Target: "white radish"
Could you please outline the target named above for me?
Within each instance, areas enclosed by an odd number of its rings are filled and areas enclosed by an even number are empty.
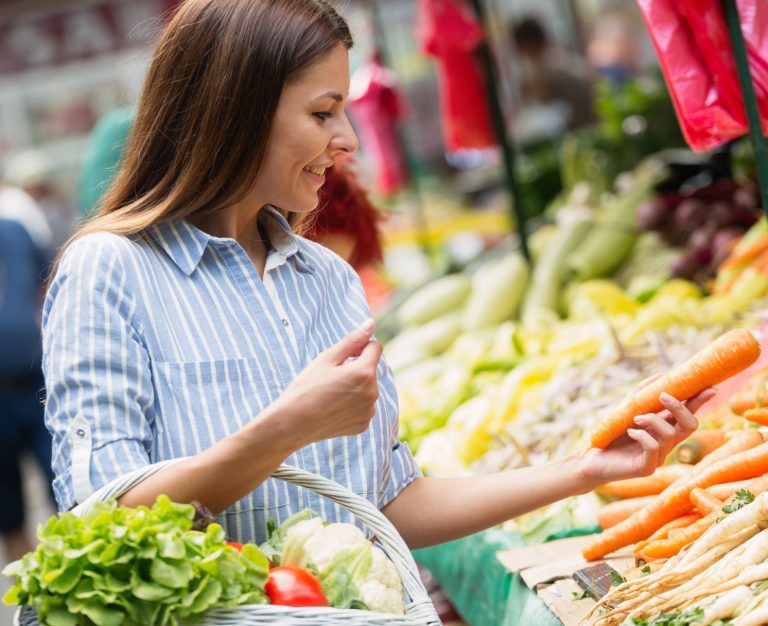
[[[768,607],[764,604],[754,610],[741,615],[731,622],[731,626],[763,626],[768,623]]]
[[[768,561],[764,562],[751,565],[742,571],[735,577],[731,579],[712,590],[714,592],[721,592],[741,584],[749,584],[768,579]]]
[[[755,498],[752,503],[728,515],[718,523],[710,527],[697,541],[693,543],[680,562],[680,567],[684,568],[694,560],[727,538],[754,524],[765,524],[768,520],[768,492],[764,492]]]
[[[717,597],[714,602],[705,607],[702,619],[694,622],[689,626],[708,626],[713,622],[719,619],[731,618],[737,615],[747,607],[754,597],[748,586],[742,585],[731,590]]]
[[[698,597],[720,584],[730,580],[750,566],[762,563],[768,556],[768,530],[764,530],[751,538],[714,565],[695,576],[675,590],[675,594],[689,598]]]

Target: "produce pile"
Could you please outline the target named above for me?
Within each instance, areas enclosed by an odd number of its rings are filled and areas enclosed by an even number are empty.
[[[277,527],[270,525],[268,540],[261,546],[226,541],[223,528],[201,506],[178,504],[161,495],[153,507],[124,508],[113,501],[96,505],[91,512],[81,518],[69,512],[52,517],[40,528],[38,548],[3,569],[3,575],[15,577],[15,583],[3,599],[6,604],[32,606],[42,626],[164,626],[193,620],[214,608],[231,608],[248,604],[274,604],[296,607],[326,607],[358,609],[401,615],[405,612],[402,583],[394,564],[352,524],[328,524],[305,509]]]
[[[763,317],[768,290],[768,224],[756,204],[754,187],[745,176],[736,181],[682,167],[688,174],[675,178],[667,156],[652,156],[616,180],[610,195],[581,180],[548,211],[554,222],[540,227],[531,237],[532,268],[514,251],[501,252],[460,272],[437,279],[412,294],[395,312],[401,332],[385,344],[385,356],[394,370],[400,403],[401,437],[408,442],[425,474],[440,476],[477,475],[543,462],[585,449],[590,434],[606,411],[626,397],[641,380],[680,364],[734,326],[756,327]],[[540,541],[558,530],[595,523],[600,501],[592,495],[565,501],[507,524],[530,542]],[[692,256],[699,258],[695,271],[679,270]],[[699,453],[689,441],[687,464]],[[719,425],[720,415],[707,420],[707,426]]]
[[[673,464],[661,467],[650,477],[621,481],[603,486],[598,492],[605,497],[623,498],[605,506],[601,514],[601,524],[605,530],[588,545],[584,554],[587,559],[600,558],[621,548],[632,546],[637,566],[623,573],[623,581],[599,601],[585,622],[593,626],[621,625],[626,626],[757,626],[768,623],[768,488],[768,433],[759,427],[765,423],[765,405],[768,389],[768,368],[760,367],[731,394],[728,408],[732,417],[718,429],[701,430],[691,450],[697,462],[691,465]],[[684,461],[689,450],[680,446],[677,453]]]
[[[745,491],[739,503],[726,506],[715,512],[718,521],[710,526],[687,550],[669,559],[656,572],[646,565],[642,576],[625,582],[609,592],[594,609],[586,622],[592,626],[606,626],[620,624],[627,626],[717,626],[760,626],[768,622],[768,497],[768,493],[753,494]]]
[[[741,185],[732,180],[723,180],[685,194],[677,192],[659,196],[640,205],[637,212],[637,222],[640,230],[657,232],[664,242],[679,249],[669,269],[674,277],[703,282],[714,277],[718,269],[731,252],[734,245],[759,218],[755,190]]]

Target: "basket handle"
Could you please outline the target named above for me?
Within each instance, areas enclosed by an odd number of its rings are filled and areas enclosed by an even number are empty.
[[[397,569],[406,592],[412,603],[430,602],[418,572],[416,564],[404,541],[392,524],[372,503],[333,481],[318,475],[283,463],[272,473],[273,477],[307,488],[323,496],[344,507],[373,531]],[[173,464],[185,460],[185,457],[162,461],[140,468],[118,478],[99,489],[72,510],[75,515],[81,516],[86,514],[99,502],[119,497],[150,476]]]

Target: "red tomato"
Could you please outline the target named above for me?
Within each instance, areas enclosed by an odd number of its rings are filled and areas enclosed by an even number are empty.
[[[242,552],[243,546],[241,543],[236,542],[232,541],[228,541],[227,544],[228,545],[234,548],[238,551]]]
[[[278,566],[270,570],[265,587],[265,591],[272,604],[297,607],[320,606],[329,606],[318,579],[310,572],[302,568],[291,566]]]

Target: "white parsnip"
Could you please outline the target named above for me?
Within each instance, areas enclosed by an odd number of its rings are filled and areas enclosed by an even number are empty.
[[[733,619],[732,626],[755,626],[768,623],[768,591],[755,594],[750,587],[768,580],[768,491],[761,494],[750,504],[724,517],[681,553],[669,559],[658,571],[643,578],[628,581],[607,594],[584,620],[590,626],[614,626],[629,618],[644,620],[656,618],[661,614],[697,608],[704,610],[701,618],[690,626],[708,626],[720,619]]]
[[[684,568],[694,560],[711,549],[726,538],[736,534],[746,528],[755,524],[768,522],[768,492],[764,492],[755,498],[751,504],[742,508],[727,516],[718,523],[710,527],[686,552],[680,562],[680,567]]]
[[[741,585],[717,597],[714,602],[704,607],[704,613],[702,619],[691,624],[690,626],[708,626],[713,622],[719,619],[731,618],[740,614],[750,603],[753,599],[753,595],[750,589],[745,585]]]
[[[731,626],[763,626],[768,623],[768,607],[765,603],[753,610],[744,613],[731,622]]]

